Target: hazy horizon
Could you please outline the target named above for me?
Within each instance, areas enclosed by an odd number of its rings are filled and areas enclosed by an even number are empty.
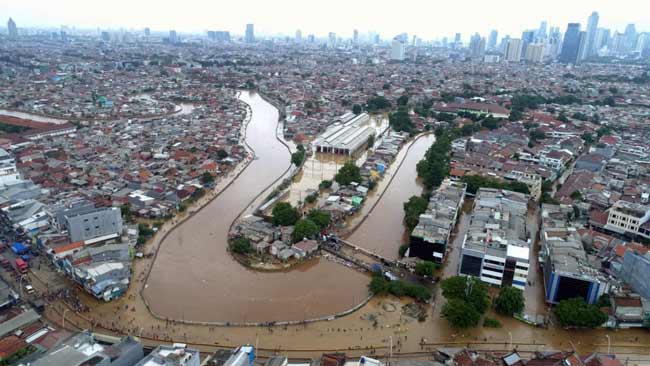
[[[363,34],[373,30],[387,38],[403,32],[426,39],[450,37],[457,32],[461,33],[463,41],[468,41],[470,34],[477,32],[486,36],[491,29],[498,29],[500,38],[507,34],[518,38],[524,29],[537,29],[542,21],[547,21],[549,26],[559,26],[563,32],[568,22],[579,22],[584,30],[591,11],[598,11],[600,16],[599,26],[622,32],[628,23],[635,23],[638,31],[650,30],[650,13],[641,9],[640,1],[622,0],[614,2],[610,0],[547,0],[543,2],[527,2],[512,0],[450,2],[443,5],[434,3],[422,4],[415,0],[405,0],[397,2],[377,1],[351,1],[333,0],[318,6],[303,1],[279,0],[273,2],[256,0],[238,3],[223,3],[198,0],[186,0],[169,6],[153,0],[115,0],[99,9],[97,3],[80,0],[59,0],[54,7],[42,0],[23,0],[10,2],[1,0],[5,22],[11,16],[20,27],[55,27],[64,26],[95,29],[142,29],[147,26],[154,31],[168,31],[173,29],[179,32],[194,33],[210,30],[227,30],[234,34],[243,34],[246,23],[254,23],[256,35],[294,35],[299,28],[305,38],[309,33],[321,38],[331,32],[348,39],[356,28]]]

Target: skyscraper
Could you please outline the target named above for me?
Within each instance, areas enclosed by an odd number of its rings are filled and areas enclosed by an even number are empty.
[[[541,41],[546,39],[547,35],[547,23],[546,21],[542,21],[538,30],[537,29],[537,33],[536,37],[538,41]]]
[[[359,36],[359,33],[357,29],[354,29],[353,34],[353,42],[354,44],[358,44],[359,38],[358,40]]]
[[[483,38],[477,33],[476,33],[470,38],[470,42],[469,49],[470,47],[471,56],[474,58],[483,58],[483,57],[485,53],[485,48],[486,44],[485,42],[485,38]]]
[[[597,12],[593,11],[588,20],[586,32],[586,48],[584,53],[582,59],[592,56],[597,53],[597,48],[595,44],[595,40],[598,27],[599,16]]]
[[[302,34],[301,30],[297,29],[299,30],[296,30],[295,36],[295,40],[297,43],[301,43],[302,41]]]
[[[534,42],[535,36],[535,31],[531,30],[527,30],[523,32],[522,33],[522,39],[521,37],[522,43],[522,55],[525,55],[528,45]]]
[[[626,27],[624,35],[625,51],[629,51],[633,50],[636,45],[637,34],[636,29],[634,24],[628,24]]]
[[[150,37],[150,28],[146,27],[144,30],[144,35],[148,37],[149,35]]]
[[[7,21],[8,34],[10,38],[16,38],[18,37],[18,33],[16,24],[12,18],[9,18],[8,23]]]
[[[498,35],[498,31],[496,30],[492,30],[489,36],[487,45],[488,49],[492,50],[496,48]]]
[[[173,44],[177,43],[178,42],[178,38],[177,34],[175,30],[170,30],[169,33],[169,42]]]
[[[567,25],[567,29],[564,36],[564,40],[562,45],[562,49],[559,57],[559,61],[563,63],[570,63],[574,64],[577,63],[580,45],[580,40],[581,36],[579,23],[570,23]]]
[[[245,42],[248,43],[252,43],[255,41],[254,30],[254,24],[248,24],[246,25],[245,38]]]
[[[532,43],[528,45],[527,50],[525,56],[525,60],[531,62],[535,63],[539,63],[543,61],[544,57],[545,49],[545,43]]]
[[[334,32],[330,32],[328,35],[328,47],[331,48],[335,48],[337,45],[337,38],[335,33]]]
[[[506,61],[511,62],[520,62],[522,53],[522,39],[508,39],[506,46],[505,53]]]

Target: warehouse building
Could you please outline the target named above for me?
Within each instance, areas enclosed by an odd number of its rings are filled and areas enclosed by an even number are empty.
[[[326,131],[316,138],[313,143],[316,152],[337,154],[350,156],[362,149],[366,147],[370,136],[375,133],[375,129],[369,125],[370,117],[366,112],[356,116],[352,113],[346,113],[340,117],[326,129]]]

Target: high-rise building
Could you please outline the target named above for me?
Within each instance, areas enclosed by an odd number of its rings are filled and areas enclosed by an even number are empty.
[[[461,42],[461,33],[456,33],[455,35],[454,42],[459,43]]]
[[[636,45],[637,34],[636,29],[634,24],[628,24],[626,27],[624,35],[625,51],[629,51],[633,50]]]
[[[538,30],[537,29],[537,33],[536,37],[538,41],[542,41],[546,39],[547,37],[547,23],[546,21],[542,21]]]
[[[176,31],[174,30],[170,30],[169,33],[169,42],[173,44],[174,44],[178,42],[178,36]]]
[[[498,35],[498,31],[496,30],[492,30],[490,33],[488,40],[487,47],[488,49],[493,50],[496,48],[497,44]]]
[[[545,49],[545,43],[532,43],[528,45],[525,56],[525,60],[529,62],[537,63],[541,63],[544,59]]]
[[[587,32],[585,31],[581,31],[580,34],[579,44],[578,51],[578,56],[576,62],[578,64],[582,62],[586,57],[585,54],[586,54],[587,46]]]
[[[315,43],[315,36],[312,34],[311,33],[308,37],[308,42],[311,43]]]
[[[7,23],[8,34],[10,38],[16,38],[18,37],[18,33],[16,24],[12,18],[9,18],[8,22]]]
[[[476,33],[470,38],[470,42],[469,49],[470,47],[471,56],[474,58],[478,58],[482,59],[485,53],[486,42],[484,37],[483,39],[478,33]]]
[[[353,42],[354,44],[358,44],[359,40],[359,33],[357,29],[354,29],[353,34]]]
[[[525,55],[528,45],[534,42],[535,36],[535,31],[531,30],[527,30],[523,32],[522,33],[522,55]]]
[[[331,48],[335,48],[337,45],[337,40],[336,33],[332,32],[331,31],[328,35],[328,47]]]
[[[581,38],[580,25],[579,23],[569,23],[567,27],[562,45],[562,49],[559,57],[559,61],[563,63],[569,63],[573,64],[577,63],[580,45]]]
[[[394,61],[403,61],[405,56],[405,42],[400,38],[402,37],[396,37],[392,40],[391,47],[391,55],[390,59]]]
[[[522,53],[522,40],[520,39],[513,38],[508,40],[506,45],[505,54],[506,61],[511,62],[520,62]]]
[[[599,16],[597,12],[593,11],[588,20],[586,32],[586,46],[582,59],[589,57],[597,53],[597,49],[595,41],[598,26]]]
[[[650,45],[650,34],[646,32],[639,34],[635,48],[635,52],[637,52],[642,55],[648,48]]]
[[[295,40],[297,43],[301,43],[302,41],[302,34],[301,30],[297,29],[299,30],[296,30],[295,36]]]
[[[609,35],[609,30],[602,28],[598,28],[595,35],[593,43],[593,47],[592,56],[597,56],[601,48],[609,43],[608,41]]]
[[[254,24],[248,24],[246,25],[245,38],[245,42],[247,43],[251,43],[255,42],[254,29]]]
[[[101,33],[101,37],[102,41],[106,42],[110,41],[110,36],[109,32],[105,31],[102,31]]]
[[[150,36],[150,28],[146,27],[144,30],[144,35],[148,37]]]

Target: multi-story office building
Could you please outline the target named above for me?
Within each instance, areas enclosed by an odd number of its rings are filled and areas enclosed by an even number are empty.
[[[563,63],[569,63],[574,64],[578,62],[578,58],[581,40],[580,23],[568,23],[567,29],[565,33],[560,55],[558,60]]]
[[[583,59],[592,56],[596,54],[599,48],[596,45],[596,37],[598,26],[599,16],[597,12],[592,12],[588,20],[586,34],[586,49],[583,55]]]
[[[451,232],[455,226],[464,201],[466,189],[466,184],[454,182],[447,179],[440,186],[430,197],[428,207],[425,213],[420,215],[418,223],[414,229],[410,236],[409,257],[416,257],[424,260],[437,262],[439,263],[443,262]]]
[[[460,255],[459,274],[478,277],[484,282],[498,286],[512,286],[522,290],[526,288],[530,260],[531,240],[526,226],[527,208],[530,196],[520,193],[503,190],[481,188],[477,193],[475,200],[468,231],[464,238]]]
[[[505,52],[505,57],[506,61],[511,62],[520,62],[522,53],[522,40],[520,39],[512,38],[507,40],[506,48],[504,54]]]
[[[171,346],[162,345],[157,347],[148,355],[134,366],[198,366],[201,364],[199,351],[195,349],[186,347],[186,345],[176,343]]]
[[[496,30],[492,30],[490,33],[488,40],[487,46],[489,50],[493,50],[495,49],[497,45],[498,31]]]
[[[254,28],[254,24],[248,24],[246,25],[245,38],[245,42],[248,43],[252,43],[255,41]]]
[[[623,264],[620,271],[620,278],[624,281],[637,293],[646,299],[650,299],[650,281],[648,280],[650,277],[650,252],[642,255],[633,251],[626,251],[623,260]]]
[[[17,183],[20,181],[20,175],[17,169],[14,157],[5,150],[0,148],[0,187],[9,185]]]
[[[17,38],[18,36],[18,32],[17,27],[15,21],[11,18],[10,17],[7,23],[7,26],[9,38]]]
[[[567,224],[568,216],[574,209],[570,206],[548,205],[544,204],[542,210],[542,223],[540,237],[541,241],[540,262],[543,267],[545,282],[545,299],[547,303],[556,304],[563,300],[580,297],[590,304],[595,304],[602,295],[608,293],[610,289],[610,285],[607,279],[596,269],[592,267],[588,260],[582,241],[575,228]]]

